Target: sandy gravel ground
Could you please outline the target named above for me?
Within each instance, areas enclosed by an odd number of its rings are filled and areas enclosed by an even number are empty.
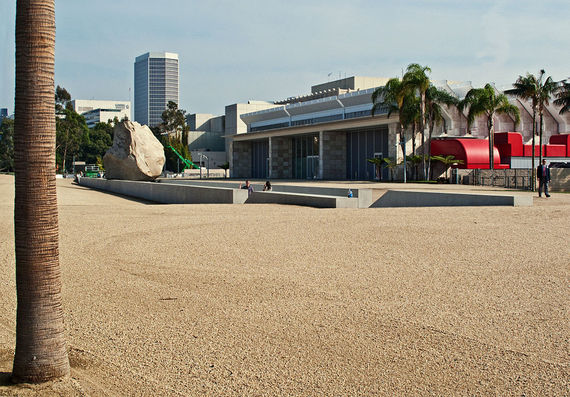
[[[390,209],[323,209],[270,205],[155,205],[94,191],[59,180],[60,238],[66,324],[73,378],[39,387],[8,385],[15,338],[15,298],[13,228],[13,178],[0,175],[0,395],[185,396],[339,396],[412,395],[569,395],[570,279],[570,194],[555,194],[549,199],[536,199],[533,207],[490,207]]]

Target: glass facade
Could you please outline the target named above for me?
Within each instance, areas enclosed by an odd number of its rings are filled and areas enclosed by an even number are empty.
[[[269,144],[267,140],[262,141],[252,141],[252,178],[264,179],[268,178],[269,174]]]
[[[381,158],[388,157],[388,126],[376,127],[351,131],[347,131],[346,137],[347,161],[347,169],[346,178],[350,180],[369,180],[378,179],[387,180],[389,177],[389,172],[384,166],[382,169],[382,175],[376,175],[376,166],[366,160],[377,157]]]
[[[179,104],[179,64],[177,54],[159,53],[148,53],[137,57],[135,64],[135,91],[134,96],[135,102],[134,106],[135,110],[134,118],[137,122],[151,126],[156,126],[162,122],[161,115],[166,108],[169,100]]]
[[[250,132],[263,131],[273,129],[288,127],[289,125],[289,123],[277,123],[273,124],[255,127],[251,127]]]
[[[317,134],[312,134],[310,135],[296,136],[292,138],[293,169],[293,173],[292,177],[295,179],[318,179],[319,147],[319,138]]]
[[[340,114],[335,114],[337,115],[333,115],[318,117],[309,118],[293,121],[291,124],[292,126],[309,125],[313,124],[333,121],[338,120],[342,120],[344,115]]]

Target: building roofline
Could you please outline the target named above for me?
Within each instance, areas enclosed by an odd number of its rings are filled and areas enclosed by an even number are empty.
[[[135,62],[137,62],[145,59],[154,58],[163,58],[174,59],[178,60],[179,58],[178,54],[177,53],[165,52],[147,52],[147,53],[140,55],[135,58]]]
[[[297,135],[325,131],[348,130],[358,128],[389,124],[398,121],[398,117],[394,115],[388,117],[381,115],[376,116],[367,116],[342,120],[337,120],[328,122],[299,126],[293,126],[260,131],[243,133],[239,134],[223,135],[222,137],[231,139],[237,141],[253,140],[276,136],[282,136]]]

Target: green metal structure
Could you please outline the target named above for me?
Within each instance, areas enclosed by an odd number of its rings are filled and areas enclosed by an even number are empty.
[[[192,168],[199,169],[200,167],[196,165],[196,164],[189,160],[184,158],[176,149],[169,145],[168,147],[178,156],[183,163],[184,165],[184,169]]]
[[[100,176],[101,172],[101,171],[98,165],[92,165],[94,164],[90,165],[87,165],[85,166],[84,177],[88,177],[95,178]]]

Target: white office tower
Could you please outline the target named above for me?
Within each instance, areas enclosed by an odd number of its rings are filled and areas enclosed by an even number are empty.
[[[169,100],[179,104],[179,65],[178,54],[165,52],[150,52],[139,56],[135,59],[134,70],[134,120],[144,125],[145,124],[151,127],[158,125],[162,122],[161,115],[166,108]]]

